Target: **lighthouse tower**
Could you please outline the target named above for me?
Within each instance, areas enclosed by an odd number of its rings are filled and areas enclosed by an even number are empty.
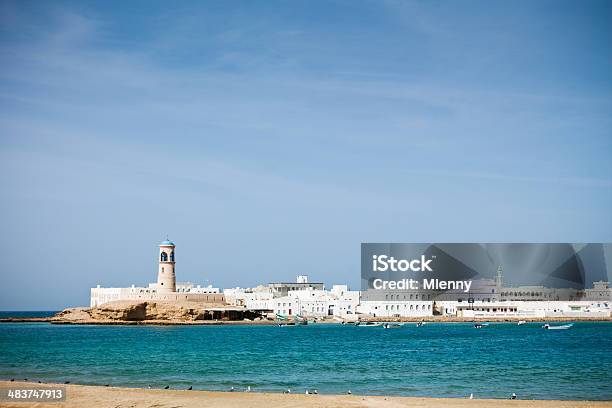
[[[170,293],[176,291],[175,262],[175,256],[174,252],[175,248],[175,244],[168,240],[164,240],[159,246],[160,250],[159,257],[159,267],[157,283],[157,289],[159,293]]]

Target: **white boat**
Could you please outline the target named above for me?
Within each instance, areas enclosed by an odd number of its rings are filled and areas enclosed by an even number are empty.
[[[566,325],[552,326],[547,323],[542,326],[544,329],[551,330],[565,330],[571,328],[573,325],[573,323],[567,324]]]
[[[474,328],[480,329],[481,328],[489,326],[489,323],[475,323],[474,326]]]
[[[519,326],[522,325],[526,324],[527,322],[524,320],[520,320],[518,323]]]
[[[384,323],[383,326],[383,328],[388,329],[392,329],[401,328],[402,326],[402,324],[398,323]]]
[[[416,325],[416,327],[421,327],[426,324],[424,323],[426,322],[420,321],[422,322],[417,322]]]
[[[359,322],[355,325],[361,327],[377,327],[382,325],[384,323],[380,322]]]

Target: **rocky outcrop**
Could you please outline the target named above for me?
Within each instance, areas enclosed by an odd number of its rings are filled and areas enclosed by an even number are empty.
[[[180,322],[190,322],[207,319],[212,320],[212,314],[208,311],[211,307],[222,308],[222,305],[200,304],[191,302],[187,303],[151,301],[117,301],[107,303],[97,307],[89,308],[70,308],[56,314],[52,319],[53,322],[62,323],[74,323],[81,322],[85,323],[98,322],[134,322],[157,321]]]

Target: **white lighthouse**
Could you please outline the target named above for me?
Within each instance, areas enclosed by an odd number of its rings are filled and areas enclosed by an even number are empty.
[[[159,246],[160,249],[159,254],[159,267],[157,283],[157,291],[160,293],[169,293],[176,292],[175,260],[175,244],[168,240],[164,240]]]

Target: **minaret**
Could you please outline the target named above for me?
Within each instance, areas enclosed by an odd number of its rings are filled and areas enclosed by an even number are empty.
[[[175,256],[174,254],[175,244],[167,239],[159,245],[160,250],[159,257],[159,267],[157,283],[157,290],[161,293],[170,293],[176,291],[175,262]]]
[[[503,270],[501,265],[499,265],[497,270],[496,279],[496,285],[498,289],[498,290],[502,288],[503,284]]]

